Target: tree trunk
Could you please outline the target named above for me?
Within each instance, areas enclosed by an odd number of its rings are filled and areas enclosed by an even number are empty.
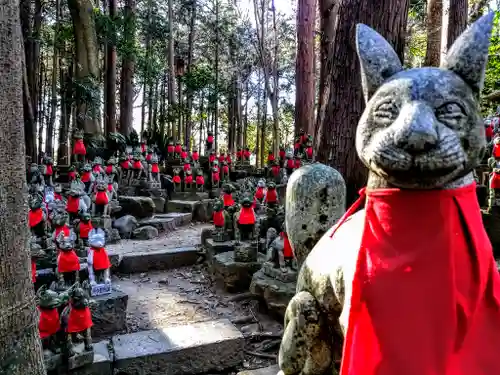
[[[47,126],[46,141],[46,153],[51,156],[53,156],[53,145],[54,127],[56,118],[57,104],[58,99],[57,96],[57,79],[59,72],[58,62],[59,62],[57,43],[57,41],[59,30],[59,13],[60,4],[59,0],[56,0],[56,22],[54,36],[54,43],[52,61],[52,67],[51,90],[51,107],[50,118]]]
[[[151,130],[156,133],[157,131],[157,122],[159,102],[159,92],[160,90],[158,81],[155,80],[155,86],[153,102],[153,111],[152,124],[152,128]]]
[[[117,56],[116,45],[116,35],[112,35],[110,39],[107,41],[106,72],[106,132],[107,134],[116,132],[116,60]],[[116,17],[116,0],[109,0],[108,7],[109,17],[113,22]]]
[[[27,205],[25,163],[23,112],[23,44],[20,27],[19,1],[5,0],[1,3],[2,13],[0,19],[0,65],[2,69],[2,79],[0,83],[0,114],[2,131],[0,131],[0,149],[2,164],[0,171],[1,190],[0,203],[1,220],[0,225],[0,259],[0,312],[0,373],[11,375],[46,375],[38,326],[38,316],[35,303],[34,289],[31,280],[30,255],[28,247],[29,232],[26,211]]]
[[[43,149],[42,144],[43,146],[44,121],[43,114],[45,113],[44,108],[44,91],[45,93],[44,86],[44,78],[46,78],[46,65],[44,61],[44,56],[45,55],[41,54],[40,59],[39,70],[38,85],[37,85],[40,91],[38,97],[38,102],[35,107],[37,108],[38,118],[38,153],[39,151],[38,158],[40,160],[42,160],[43,154]]]
[[[267,119],[268,97],[268,89],[267,91],[265,86],[263,89],[262,113],[261,132],[260,137],[261,135],[260,144],[260,163],[261,167],[264,167],[266,159],[265,151],[266,145],[266,137]]]
[[[192,70],[193,56],[193,50],[195,34],[195,26],[197,6],[196,0],[192,0],[191,7],[191,14],[188,41],[187,71],[189,77]],[[193,97],[193,93],[190,87],[188,85],[186,88],[186,123],[185,138],[184,143],[187,148],[191,147],[190,146],[190,142],[192,129],[192,117]]]
[[[72,80],[72,68],[62,67],[61,60],[60,63],[61,68],[60,73],[61,91],[60,89],[61,107],[61,111],[58,141],[58,150],[57,157],[59,165],[69,165],[70,161],[69,159],[68,140],[69,130],[72,110],[70,94],[70,87]]]
[[[296,87],[295,118],[295,133],[298,134],[300,129],[304,129],[307,133],[312,134],[314,130],[315,73],[314,60],[315,51],[314,40],[314,36],[316,16],[316,0],[298,0],[297,19],[297,42],[296,73],[295,77]]]
[[[275,0],[271,0],[272,20],[273,24],[274,44],[274,54],[272,70],[273,80],[273,91],[269,94],[273,115],[273,137],[272,150],[275,155],[277,155],[279,150],[279,140],[280,136],[279,129],[279,110],[278,106],[279,94],[279,82],[278,63],[279,49],[278,34],[276,20],[276,13]]]
[[[120,97],[120,132],[127,136],[133,131],[133,110],[134,90],[133,86],[135,63],[135,55],[134,50],[136,27],[136,20],[135,9],[136,5],[135,0],[126,0],[124,9],[125,27],[124,37],[125,43],[125,52],[122,63]]]
[[[441,51],[441,31],[442,19],[443,5],[442,0],[427,0],[427,17],[426,21],[427,35],[427,40],[425,62],[425,66],[433,66],[437,67],[440,65]]]
[[[31,36],[32,40],[31,49],[32,47],[32,52],[31,56],[33,60],[32,68],[27,72],[32,76],[30,80],[32,81],[31,92],[31,96],[33,112],[36,123],[42,122],[37,106],[38,101],[39,103],[42,87],[39,83],[38,78],[40,74],[40,63],[42,60],[40,54],[41,27],[42,27],[42,0],[35,0],[35,8],[33,18],[33,32]]]
[[[168,97],[169,105],[170,112],[169,110],[170,117],[171,135],[175,141],[176,139],[176,130],[175,123],[173,120],[173,116],[171,116],[173,110],[176,109],[176,94],[175,85],[176,81],[175,62],[174,37],[174,30],[173,25],[174,21],[173,10],[173,0],[168,0],[168,21],[169,25],[168,48],[169,77]]]
[[[219,26],[220,28],[219,21],[219,0],[215,0],[215,15],[216,19],[215,24],[215,70],[215,82],[214,105],[214,128],[212,129],[214,132],[214,142],[215,150],[217,153],[218,147],[218,105],[219,99],[218,94],[219,94],[218,90],[219,80]]]
[[[349,204],[357,195],[357,191],[366,184],[367,171],[357,156],[355,149],[355,136],[357,124],[364,109],[364,101],[361,88],[359,64],[355,49],[355,25],[360,22],[371,26],[388,40],[403,61],[406,25],[409,0],[387,0],[376,2],[368,0],[359,1],[349,0],[341,0],[337,3],[330,0],[320,0],[322,19],[322,38],[333,38],[329,40],[322,40],[322,66],[320,83],[323,109],[318,112],[316,135],[315,152],[318,161],[329,164],[338,170],[345,178],[348,190],[347,197]],[[335,11],[334,6],[339,6]],[[338,13],[333,17],[334,12]]]
[[[73,29],[75,37],[75,50],[76,71],[75,78],[85,88],[94,92],[99,92],[99,60],[98,55],[99,51],[96,33],[92,1],[88,0],[68,0],[68,4],[73,22]],[[85,97],[76,97],[77,104],[76,115],[78,129],[83,129],[85,133],[92,134],[99,134],[101,131],[99,120],[100,101],[95,102],[91,102]]]
[[[461,33],[466,29],[468,16],[468,0],[442,0],[442,25],[441,60],[443,60],[448,50]]]

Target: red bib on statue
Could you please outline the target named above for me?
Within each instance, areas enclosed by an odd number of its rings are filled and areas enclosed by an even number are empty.
[[[73,213],[74,214],[78,213],[79,209],[79,205],[80,197],[75,197],[70,195],[68,198],[66,207],[66,211],[69,213]]]
[[[277,193],[276,189],[268,189],[267,193],[266,194],[266,202],[271,203],[276,203],[277,201]]]
[[[78,309],[71,307],[68,320],[67,333],[76,333],[81,332],[93,326],[90,309],[86,307],[82,309]]]
[[[193,176],[191,175],[187,175],[184,179],[185,184],[192,184],[193,182]]]
[[[224,193],[223,198],[223,203],[225,207],[233,206],[235,202],[234,201],[232,194],[230,194]]]
[[[264,189],[263,187],[257,187],[257,188],[256,192],[254,196],[255,198],[261,200],[259,199],[263,199],[265,194]]]
[[[60,317],[57,308],[51,309],[45,309],[38,307],[40,313],[39,322],[39,326],[40,338],[43,339],[51,336],[58,332],[60,328]]]
[[[83,139],[77,139],[75,142],[73,149],[73,154],[76,155],[86,155],[86,149],[84,144]]]
[[[86,223],[82,221],[79,224],[79,232],[80,238],[85,239],[87,239],[90,231],[93,229],[92,223],[90,221],[87,223]]]
[[[33,227],[37,225],[42,221],[43,217],[43,210],[40,208],[33,210],[29,210],[28,219],[30,228],[31,227]]]
[[[497,349],[500,345],[500,278],[492,253],[492,248],[483,226],[476,193],[476,184],[457,189],[420,191],[416,190],[380,189],[367,192],[364,228],[353,283],[349,319],[344,346],[341,375],[487,375],[500,374]]]
[[[80,270],[80,263],[79,259],[74,250],[69,251],[59,251],[58,260],[57,259],[58,271],[59,273],[74,272]]]
[[[500,189],[500,174],[498,173],[493,172],[490,181],[490,188],[493,189]]]
[[[153,163],[155,164],[152,164],[152,167],[151,172],[154,173],[159,173],[159,167],[157,163]]]
[[[199,175],[199,176],[196,177],[196,184],[199,185],[204,185],[204,177]]]
[[[93,268],[98,271],[107,269],[111,267],[111,264],[107,253],[105,249],[106,248],[90,248],[93,253]]]
[[[243,225],[251,224],[255,224],[256,220],[255,215],[255,213],[252,207],[242,207],[240,211],[238,222]]]
[[[109,203],[109,199],[106,191],[99,191],[96,193],[95,202],[98,205],[106,205]]]
[[[82,176],[81,177],[81,182],[85,182],[84,183],[91,181],[91,172],[83,172]]]
[[[221,227],[223,227],[225,222],[224,217],[223,211],[214,211],[213,216],[213,218],[214,226]]]
[[[180,184],[181,183],[181,179],[179,175],[176,175],[174,176],[172,181],[176,184]]]

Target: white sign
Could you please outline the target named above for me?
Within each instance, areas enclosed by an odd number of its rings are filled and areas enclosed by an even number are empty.
[[[92,297],[96,297],[101,295],[110,294],[111,292],[111,284],[95,284],[97,285],[93,285],[91,291],[91,295]]]

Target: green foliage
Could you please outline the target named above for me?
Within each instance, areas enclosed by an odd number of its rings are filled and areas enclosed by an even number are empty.
[[[496,12],[494,25],[489,52],[489,58],[485,76],[483,95],[485,95],[500,90],[500,26],[499,19],[500,13]],[[484,113],[496,111],[496,107],[498,103],[491,103],[484,100],[481,102]]]

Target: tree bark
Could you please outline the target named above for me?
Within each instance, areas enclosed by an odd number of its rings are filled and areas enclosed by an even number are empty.
[[[135,11],[136,5],[135,0],[126,0],[124,9],[125,27],[124,37],[126,46],[122,64],[120,95],[120,132],[127,136],[133,131],[133,106],[134,92],[133,87],[135,63],[135,53],[134,48],[136,28],[136,18]]]
[[[437,67],[440,65],[441,51],[441,31],[442,19],[443,5],[442,0],[428,0],[427,5],[427,17],[426,21],[427,35],[427,40],[425,61],[424,66],[433,66]]]
[[[468,17],[468,0],[443,0],[443,5],[442,22],[441,61],[445,57],[448,50],[461,33],[466,29]]]
[[[116,40],[117,36],[114,32],[111,39],[107,41],[106,72],[106,132],[107,134],[116,132],[116,59],[117,55],[116,48]],[[115,21],[116,15],[116,0],[108,0],[108,10],[110,19]]]
[[[174,38],[173,19],[173,0],[168,0],[168,15],[169,25],[168,48],[168,54],[169,76],[168,98],[170,111],[170,119],[171,135],[175,141],[176,139],[176,132],[175,121],[173,121],[173,117],[171,112],[176,106],[176,91],[175,86],[176,82],[175,61]]]
[[[214,141],[215,151],[219,150],[218,149],[218,110],[219,94],[218,90],[219,80],[219,29],[219,0],[215,0],[215,13],[216,18],[215,25],[215,37],[216,41],[215,50],[215,81],[214,106],[214,128],[212,129],[214,132]]]
[[[11,375],[45,375],[41,342],[39,338],[38,321],[34,292],[31,280],[30,255],[28,245],[29,232],[26,211],[27,204],[25,162],[23,111],[23,45],[20,27],[19,1],[2,0],[0,4],[2,11],[0,19],[0,65],[2,69],[2,79],[0,83],[0,118],[2,118],[0,136],[0,159],[2,163],[0,170],[0,241],[1,245],[0,250],[0,312],[0,373]]]
[[[388,40],[403,61],[403,56],[409,0],[384,0],[376,2],[368,0],[341,0],[337,2],[330,0],[320,0],[322,19],[322,47],[321,92],[322,101],[317,121],[315,152],[318,161],[329,164],[338,170],[346,180],[348,202],[352,202],[357,195],[357,191],[366,184],[367,171],[357,156],[355,149],[355,136],[357,124],[364,109],[364,101],[361,88],[359,64],[355,49],[355,25],[360,22],[371,26]]]
[[[193,51],[195,35],[196,34],[195,25],[197,10],[197,5],[196,0],[192,0],[191,5],[191,14],[189,31],[188,42],[187,70],[187,72],[189,77],[192,70],[193,58]],[[192,129],[192,118],[193,96],[194,94],[191,88],[188,85],[186,88],[186,127],[184,144],[189,149],[190,145]]]
[[[316,0],[298,0],[297,19],[297,42],[296,73],[295,77],[296,87],[295,118],[295,133],[298,134],[300,129],[304,129],[307,133],[312,134],[314,130],[315,73],[314,58],[315,53],[314,38],[316,15]]]
[[[58,100],[57,95],[57,79],[59,72],[58,64],[59,60],[58,53],[57,41],[59,30],[59,15],[60,1],[56,0],[56,22],[54,36],[54,41],[52,61],[51,93],[51,107],[50,118],[47,126],[46,139],[46,153],[51,156],[53,156],[53,145],[54,127],[56,118],[57,104]]]

